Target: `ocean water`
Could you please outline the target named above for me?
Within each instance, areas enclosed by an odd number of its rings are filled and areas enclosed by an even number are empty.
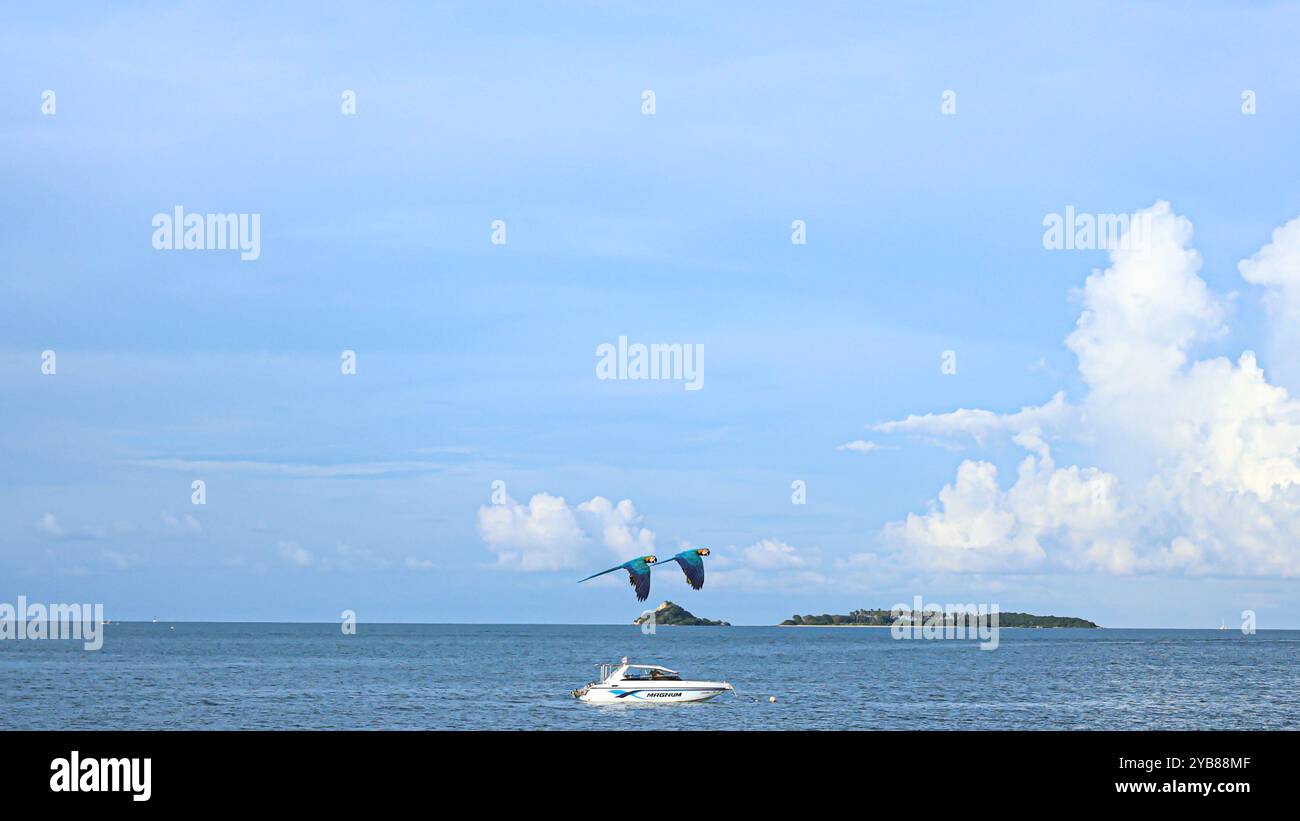
[[[340,729],[1164,729],[1295,728],[1300,725],[1300,631],[1262,631],[1250,637],[1235,631],[1084,629],[1001,630],[999,649],[982,652],[974,641],[901,641],[876,628],[664,627],[647,636],[634,626],[483,625],[359,625],[356,636],[343,636],[337,624],[121,623],[107,626],[103,649],[88,653],[75,641],[0,641],[0,728],[182,729],[287,728]],[[728,680],[741,693],[697,705],[589,705],[573,699],[569,692],[594,678],[595,663],[625,656],[635,662],[663,664],[691,677]]]

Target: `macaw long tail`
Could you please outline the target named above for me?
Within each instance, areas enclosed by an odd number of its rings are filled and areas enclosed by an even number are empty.
[[[590,579],[607,574],[613,572],[617,570],[624,569],[621,565],[592,575],[578,581],[578,583],[584,582]]]

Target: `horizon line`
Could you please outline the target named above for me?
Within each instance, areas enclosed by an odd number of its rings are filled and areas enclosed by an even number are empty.
[[[383,620],[365,621],[357,620],[356,625],[467,626],[560,626],[569,627],[602,626],[637,627],[636,622],[495,622],[443,621],[387,621]],[[105,619],[104,624],[230,624],[267,625],[341,625],[340,621],[214,619],[145,620],[134,619]],[[1092,628],[1078,627],[1031,627],[998,625],[1001,630],[1169,630],[1227,632],[1241,632],[1239,627],[1222,628],[1216,627],[1113,626],[1098,625]],[[820,625],[787,625],[763,623],[731,623],[725,627],[767,627],[860,628],[883,629],[893,625],[834,624]],[[724,625],[666,625],[657,625],[657,629],[670,628],[724,627]],[[1258,627],[1254,632],[1273,631],[1298,631],[1300,627]]]

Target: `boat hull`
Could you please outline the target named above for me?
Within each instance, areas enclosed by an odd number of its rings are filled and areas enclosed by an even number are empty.
[[[705,701],[729,691],[729,685],[715,682],[697,682],[695,683],[683,683],[676,687],[662,686],[643,686],[626,683],[616,686],[590,686],[577,698],[590,703],[677,703]]]

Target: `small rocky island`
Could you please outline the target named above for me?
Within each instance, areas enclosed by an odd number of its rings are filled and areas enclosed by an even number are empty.
[[[665,601],[654,610],[654,623],[658,626],[731,626],[727,621],[711,620],[697,617],[678,605],[669,601]],[[639,625],[643,624],[649,620],[649,616],[641,616],[634,620],[634,624]]]
[[[894,620],[890,609],[860,609],[851,611],[848,615],[795,615],[778,626],[845,626],[890,627]],[[999,612],[998,617],[998,627],[1017,628],[1100,628],[1096,623],[1076,617],[1042,616],[1017,612]],[[954,617],[946,616],[943,624],[954,624]],[[926,619],[934,617],[927,614]]]

